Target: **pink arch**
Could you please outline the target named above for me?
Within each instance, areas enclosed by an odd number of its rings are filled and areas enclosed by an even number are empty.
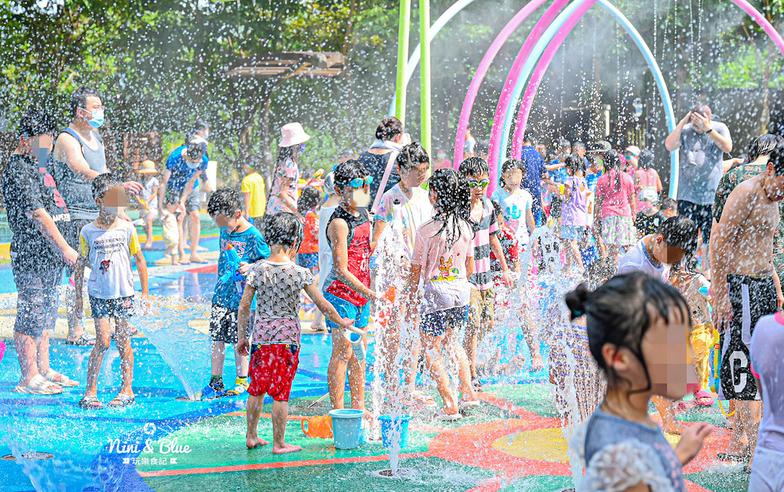
[[[563,25],[562,31],[566,31],[560,42],[551,43],[544,52],[527,87],[518,111],[512,143],[512,153],[515,158],[520,158],[522,151],[522,144],[527,123],[534,100],[543,76],[557,51],[565,38],[575,25]],[[771,23],[756,9],[746,0],[730,0],[753,19],[764,31],[784,56],[784,39]],[[507,111],[512,109],[507,105]]]
[[[537,9],[547,0],[533,0],[520,9],[498,34],[484,55],[478,66],[475,74],[471,81],[462,106],[455,139],[454,158],[454,165],[456,168],[463,159],[465,135],[469,124],[471,114],[478,92],[490,66],[496,55],[518,27]]]
[[[534,0],[525,6],[511,19],[494,40],[482,59],[471,82],[462,107],[455,142],[454,166],[458,166],[463,157],[463,148],[465,135],[478,91],[494,58],[503,45],[509,38],[520,24],[537,8],[542,4],[545,0]],[[746,0],[730,0],[753,19],[766,33],[784,56],[784,39],[763,15]],[[517,150],[521,145],[517,142],[520,138],[516,136],[513,142],[513,155],[519,155]],[[504,83],[504,94],[509,92],[509,79]],[[491,159],[491,173],[497,175],[496,167]],[[525,97],[520,110],[527,112],[531,110],[523,108],[526,104]],[[491,180],[491,186],[497,181]],[[532,104],[532,97],[527,103]],[[523,62],[519,68],[522,69]]]
[[[489,151],[488,162],[497,164],[499,154],[505,150],[499,148],[500,141],[502,134],[504,116],[509,109],[510,105],[515,103],[511,100],[514,92],[514,88],[527,60],[536,44],[563,7],[567,4],[570,0],[555,0],[542,16],[529,34],[517,55],[506,79],[495,112],[489,144]],[[491,165],[490,172],[490,185],[488,189],[488,194],[492,194],[498,182],[498,176],[499,170],[497,165]]]

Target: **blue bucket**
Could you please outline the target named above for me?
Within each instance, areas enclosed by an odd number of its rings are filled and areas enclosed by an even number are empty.
[[[338,449],[353,449],[359,447],[362,433],[361,426],[364,410],[354,409],[336,409],[328,412],[332,419],[332,424],[335,448]]]
[[[391,448],[396,441],[398,441],[400,450],[408,446],[410,416],[406,415],[393,416],[383,415],[378,418],[381,425],[381,434],[383,447],[387,448]]]

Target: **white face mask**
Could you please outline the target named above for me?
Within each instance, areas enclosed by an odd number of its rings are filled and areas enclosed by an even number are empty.
[[[369,192],[364,187],[359,189],[355,189],[352,194],[352,199],[356,208],[366,208],[370,203],[370,196]]]

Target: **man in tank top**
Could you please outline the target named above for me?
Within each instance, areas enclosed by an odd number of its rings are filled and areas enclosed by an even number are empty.
[[[71,222],[62,233],[69,245],[78,250],[80,229],[86,224],[94,220],[98,214],[98,207],[92,195],[91,184],[96,176],[108,172],[103,141],[97,130],[104,124],[104,107],[99,93],[92,88],[81,87],[72,94],[70,104],[72,120],[68,127],[57,136],[50,165],[52,174],[71,214]],[[69,304],[68,324],[69,328],[67,343],[81,345],[92,344],[93,341],[85,337],[81,322],[82,312],[82,284],[84,276],[84,266],[74,268],[75,301]],[[125,182],[124,186],[127,192],[140,193],[143,188],[138,182]]]

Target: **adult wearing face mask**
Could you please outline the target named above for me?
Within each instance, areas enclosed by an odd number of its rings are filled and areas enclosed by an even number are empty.
[[[69,209],[71,221],[67,228],[62,230],[64,236],[72,248],[77,249],[79,242],[79,233],[82,227],[95,219],[98,215],[98,207],[92,195],[91,183],[98,175],[108,172],[103,141],[97,130],[104,124],[105,111],[100,94],[94,89],[81,87],[72,94],[70,104],[72,119],[68,127],[59,134],[55,142],[51,165],[51,173]],[[74,269],[75,298],[73,303],[69,303],[69,331],[67,343],[78,345],[92,345],[95,340],[86,337],[81,323],[83,302],[82,297],[84,266],[80,265]],[[126,191],[137,194],[143,190],[142,184],[130,181],[122,184]]]
[[[77,262],[78,254],[67,242],[57,227],[68,224],[70,217],[67,206],[46,166],[56,127],[53,117],[39,110],[28,110],[22,118],[17,147],[9,159],[2,180],[2,190],[7,211],[9,226],[12,232],[11,251],[12,269],[18,292],[17,303],[17,314],[14,324],[14,340],[21,369],[21,379],[14,391],[30,394],[61,394],[64,386],[74,386],[79,384],[49,367],[49,334],[54,329],[57,316],[58,302],[57,288],[61,280],[64,265],[74,266]]]
[[[200,183],[204,183],[205,189],[209,186],[206,177],[208,162],[201,141],[195,139],[172,150],[166,161],[166,167],[159,188],[159,196],[158,203],[161,208],[167,203],[178,203],[178,213],[177,217],[179,233],[179,240],[178,251],[180,264],[199,263],[207,262],[198,256],[197,252],[200,236]],[[191,248],[191,254],[188,260],[185,256],[185,223],[186,215],[189,220],[189,232]]]
[[[297,185],[300,177],[299,166],[300,155],[305,150],[305,144],[311,138],[304,130],[300,123],[295,122],[284,125],[281,129],[281,137],[277,162],[270,191],[270,195],[267,206],[267,214],[272,215],[282,212],[289,212],[304,220],[297,208],[297,200],[298,196]]]

